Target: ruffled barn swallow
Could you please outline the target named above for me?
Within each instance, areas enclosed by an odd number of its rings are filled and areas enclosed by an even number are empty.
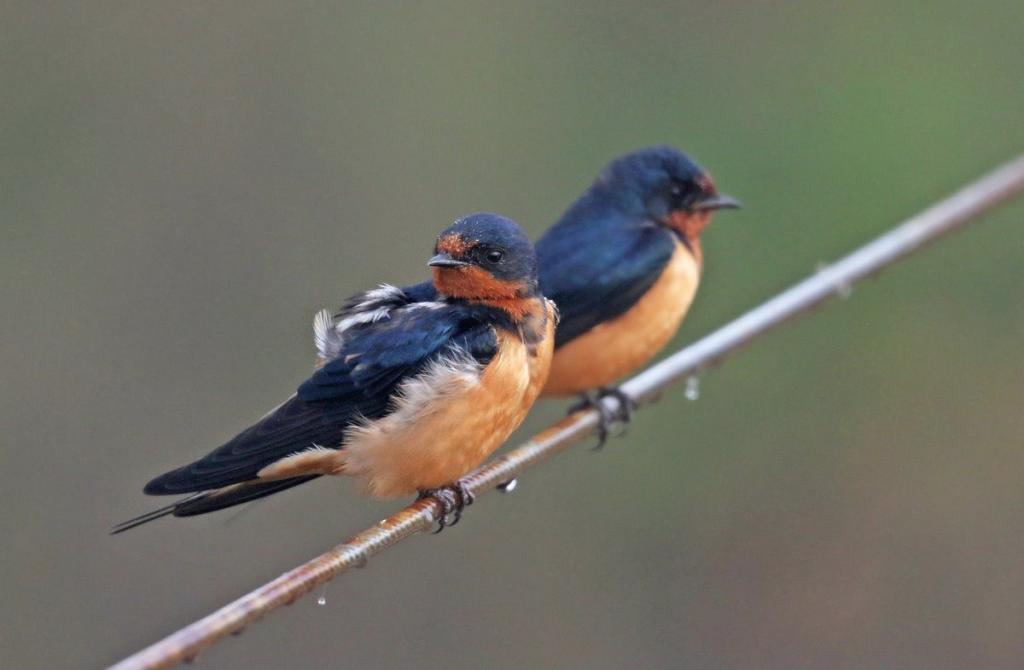
[[[190,516],[228,507],[287,489],[323,475],[348,475],[360,479],[367,493],[382,498],[416,494],[437,496],[448,514],[473,501],[458,479],[482,462],[521,423],[546,380],[553,349],[556,310],[539,292],[536,251],[516,223],[494,214],[482,213],[463,217],[441,233],[430,261],[436,295],[429,301],[400,300],[401,290],[386,286],[355,296],[335,318],[321,312],[313,327],[322,358],[315,371],[288,400],[222,446],[202,458],[151,480],[143,490],[149,495],[193,494],[171,505],[119,525],[116,533],[165,515]]]
[[[710,175],[686,155],[667,145],[633,151],[613,161],[536,244],[542,293],[557,304],[561,317],[556,334],[556,349],[543,396],[584,395],[584,404],[602,411],[601,442],[615,417],[605,415],[599,397],[611,394],[619,398],[626,420],[631,410],[629,399],[609,385],[644,365],[664,347],[677,331],[694,298],[703,266],[701,235],[716,210],[739,207],[739,200],[719,193]],[[402,299],[410,301],[434,300],[435,290],[430,283],[401,288]]]

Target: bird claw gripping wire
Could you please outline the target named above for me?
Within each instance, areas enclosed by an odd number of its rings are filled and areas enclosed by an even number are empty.
[[[432,497],[442,505],[442,512],[437,521],[439,526],[432,534],[439,534],[444,528],[456,525],[461,519],[464,509],[474,503],[475,497],[464,481],[460,480],[451,485],[421,491],[417,499]]]
[[[636,402],[628,395],[617,387],[601,387],[592,393],[588,392],[583,393],[579,402],[571,406],[569,410],[570,414],[581,410],[594,409],[599,413],[598,442],[592,450],[601,450],[611,433],[611,429],[614,424],[619,423],[624,425],[630,422],[636,409]],[[615,397],[619,402],[619,408],[615,411],[609,410],[602,401],[606,397]],[[623,428],[616,436],[621,436],[625,432]]]

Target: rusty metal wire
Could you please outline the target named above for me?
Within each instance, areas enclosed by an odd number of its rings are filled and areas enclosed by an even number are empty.
[[[1024,191],[1024,155],[1020,156],[886,233],[764,303],[622,384],[621,389],[640,406],[654,402],[667,387],[718,363],[760,335],[826,301],[830,296],[846,294],[852,285],[921,248],[942,235],[962,227]],[[414,503],[323,554],[112,666],[118,670],[166,668],[195,657],[201,650],[230,635],[238,633],[273,610],[289,603],[351,568],[363,566],[369,558],[413,534],[432,528],[442,510],[439,502],[429,498]],[[517,477],[520,473],[596,432],[599,414],[591,409],[566,417],[523,444],[465,476],[468,489],[477,496]],[[609,410],[618,410],[619,401],[612,397],[603,399]]]

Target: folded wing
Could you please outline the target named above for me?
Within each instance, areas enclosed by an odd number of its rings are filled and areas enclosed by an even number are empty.
[[[325,363],[300,387],[294,396],[259,421],[201,459],[159,476],[147,484],[144,492],[157,495],[177,494],[214,489],[254,480],[262,469],[285,457],[316,447],[335,449],[341,447],[346,430],[357,420],[379,418],[388,414],[396,388],[406,379],[417,374],[438,357],[462,351],[485,366],[497,352],[497,340],[493,328],[474,318],[471,312],[448,303],[424,302],[396,308],[380,319],[363,321],[346,328],[337,354]]]
[[[587,225],[555,226],[538,241],[537,248],[540,266],[540,281],[542,293],[557,304],[560,315],[555,344],[558,348],[601,323],[622,315],[640,299],[659,277],[671,258],[675,247],[673,240],[663,229],[640,223],[633,226],[613,225],[603,226],[599,220],[588,220]]]

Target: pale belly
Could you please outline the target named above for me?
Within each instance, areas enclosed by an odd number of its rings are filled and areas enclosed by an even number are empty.
[[[351,431],[338,455],[339,467],[335,473],[355,476],[361,479],[367,492],[377,497],[396,497],[450,484],[482,463],[521,424],[537,396],[547,374],[553,337],[547,337],[540,349],[531,357],[520,339],[507,334],[500,334],[502,352],[492,360],[475,382],[467,375],[436,379],[434,383],[448,385],[443,397],[429,401],[427,411],[406,413],[399,411],[369,425]]]
[[[558,396],[575,394],[610,384],[641,367],[657,354],[676,333],[694,298],[699,283],[700,268],[693,256],[682,244],[677,242],[675,252],[659,278],[643,297],[625,313],[613,320],[600,324],[555,351],[548,380],[542,392],[546,396]]]

